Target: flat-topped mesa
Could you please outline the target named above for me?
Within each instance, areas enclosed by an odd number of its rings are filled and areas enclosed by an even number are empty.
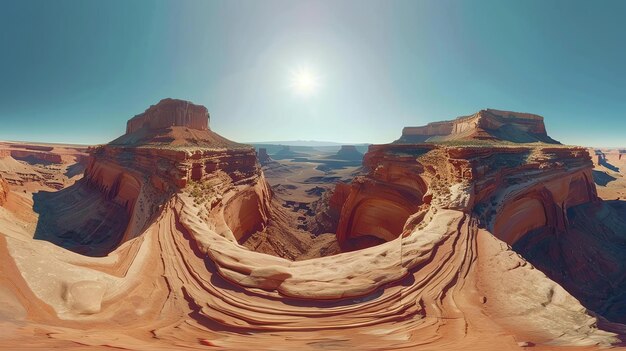
[[[127,133],[105,145],[97,147],[91,151],[92,161],[86,171],[86,179],[94,183],[106,193],[120,189],[115,182],[116,176],[102,178],[101,174],[110,173],[113,169],[117,169],[118,174],[129,173],[137,173],[149,176],[152,185],[161,190],[185,187],[189,181],[199,181],[220,170],[229,174],[234,181],[256,176],[258,172],[256,155],[253,147],[231,141],[210,130],[208,126],[209,115],[206,107],[182,100],[166,98],[148,108],[145,112],[130,119],[127,124]]]
[[[358,151],[355,145],[342,145],[340,149],[332,158],[344,160],[348,160],[359,161],[363,159],[363,154]]]
[[[85,186],[92,192],[95,188],[101,195],[101,202],[112,208],[120,208],[127,223],[124,230],[111,233],[106,250],[102,249],[94,254],[105,254],[118,245],[139,235],[173,195],[189,185],[211,184],[212,194],[219,188],[235,187],[244,189],[252,188],[267,192],[264,179],[253,147],[231,141],[208,129],[208,113],[205,107],[180,100],[165,99],[147,109],[144,114],[133,117],[128,123],[128,132],[107,144],[90,149],[90,159],[79,186]],[[247,222],[237,227],[242,236],[249,230]],[[81,242],[89,242],[89,238],[80,238]],[[267,218],[260,215],[260,223]],[[215,197],[215,201],[222,201]]]
[[[395,143],[411,143],[432,142],[453,141],[457,140],[466,141],[473,140],[504,141],[518,143],[526,143],[539,142],[553,144],[559,144],[559,142],[549,137],[546,132],[543,117],[533,114],[487,109],[468,116],[462,116],[454,120],[430,123],[425,126],[417,127],[404,127],[401,138]]]
[[[201,105],[196,105],[188,101],[176,99],[167,98],[160,101],[155,105],[152,105],[144,112],[131,118],[127,123],[126,134],[130,134],[143,128],[152,129],[160,129],[175,126],[182,126],[199,130],[209,130],[209,114],[207,108]]]
[[[250,149],[251,146],[237,143],[227,139],[209,129],[209,114],[207,108],[201,105],[196,105],[188,101],[167,98],[154,105],[150,106],[144,113],[135,116],[128,121],[125,134],[110,142],[107,146],[124,147],[159,148],[185,150],[196,149]]]

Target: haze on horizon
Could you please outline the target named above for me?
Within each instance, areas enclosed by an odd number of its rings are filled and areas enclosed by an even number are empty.
[[[91,144],[105,143],[124,133],[125,121],[166,97],[185,99],[208,107],[213,130],[234,141],[317,140],[351,143],[387,143],[399,138],[402,128],[470,114],[486,107],[544,115],[549,135],[566,144],[613,147],[626,147],[626,48],[624,44],[626,2],[617,0],[597,2],[569,1],[258,1],[90,1],[72,0],[44,1],[0,1],[0,139]]]

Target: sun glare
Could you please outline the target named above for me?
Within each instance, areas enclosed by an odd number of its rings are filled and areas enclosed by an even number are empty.
[[[317,74],[309,68],[305,67],[300,67],[291,72],[290,81],[290,86],[293,91],[297,94],[303,96],[310,96],[316,93],[319,87],[319,78]]]

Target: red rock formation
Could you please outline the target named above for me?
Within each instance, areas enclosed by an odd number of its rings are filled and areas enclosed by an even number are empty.
[[[61,155],[56,153],[48,152],[42,152],[22,150],[11,150],[10,155],[15,159],[22,160],[26,160],[32,162],[40,162],[60,164],[64,162],[63,161]]]
[[[460,117],[452,121],[434,122],[422,127],[405,127],[398,142],[406,143],[432,141],[471,140],[501,140],[519,143],[535,142],[558,143],[547,135],[543,121],[543,117],[531,114],[487,109],[473,115]]]
[[[192,183],[214,183],[218,187],[248,182],[256,184],[260,178],[259,194],[253,185],[249,191],[240,190],[235,196],[224,199],[225,206],[223,210],[225,221],[221,224],[231,230],[235,238],[241,238],[251,231],[263,228],[268,219],[267,204],[269,191],[262,178],[254,149],[249,146],[234,143],[208,130],[189,131],[185,128],[203,127],[197,124],[201,117],[207,122],[207,108],[179,100],[165,99],[142,114],[128,121],[130,133],[106,145],[95,147],[90,150],[91,159],[85,171],[84,184],[99,191],[106,200],[123,207],[129,219],[123,233],[109,234],[118,238],[117,245],[138,236],[158,211],[158,206],[174,193]],[[157,129],[164,127],[164,121],[172,121],[177,124],[164,133]],[[135,128],[141,120],[145,128]],[[156,133],[146,132],[150,129],[155,129]],[[187,114],[180,113],[187,108]],[[188,120],[183,116],[192,116]]]
[[[167,98],[162,100],[158,103],[149,107],[144,113],[137,115],[128,121],[127,126],[126,133],[131,134],[143,128],[148,129],[161,129],[173,126],[182,126],[194,129],[203,130],[209,129],[209,117],[208,110],[203,106],[199,105],[195,105],[188,101]]]
[[[434,122],[430,123],[425,126],[417,127],[404,127],[402,131],[402,140],[419,142],[426,141],[429,137],[436,136],[444,136],[452,134],[454,129],[454,121],[446,121],[442,122]],[[408,140],[412,138],[415,140]]]
[[[340,244],[347,250],[357,249],[392,240],[398,237],[402,232],[409,217],[419,211],[422,204],[430,201],[424,197],[428,190],[427,181],[424,177],[425,170],[422,164],[415,161],[416,156],[432,150],[431,146],[409,146],[397,145],[381,146],[373,145],[364,159],[364,167],[370,172],[364,177],[358,177],[352,183],[349,194],[342,205],[340,219],[337,228],[337,238]]]
[[[12,149],[13,148],[21,148],[29,150],[41,151],[45,151],[47,152],[51,151],[55,148],[51,146],[36,145],[22,144],[11,144]]]
[[[0,206],[4,205],[6,203],[9,190],[9,186],[7,182],[3,179],[1,175],[0,176]]]
[[[135,144],[133,138],[94,149],[84,181],[49,201],[66,205],[54,224],[59,227],[82,217],[85,224],[62,234],[62,240],[86,239],[82,245],[94,245],[116,231],[100,228],[120,217],[129,223],[114,250],[105,257],[85,257],[27,237],[24,227],[1,218],[0,234],[0,312],[13,318],[4,323],[11,332],[0,335],[0,345],[27,347],[82,345],[132,349],[209,347],[240,350],[289,349],[315,350],[320,348],[371,350],[404,349],[469,349],[516,350],[520,345],[583,346],[589,349],[621,342],[615,334],[598,329],[597,320],[573,296],[511,249],[506,242],[517,245],[535,237],[535,230],[552,237],[567,237],[567,228],[586,229],[579,225],[581,206],[596,206],[593,185],[587,180],[591,162],[584,149],[567,147],[489,145],[485,147],[424,144],[373,145],[364,159],[365,172],[349,185],[338,185],[328,203],[340,213],[338,235],[345,247],[365,249],[302,261],[292,261],[247,249],[239,243],[250,231],[265,230],[282,221],[270,207],[270,192],[252,149],[222,142],[200,146],[186,139],[175,146],[152,135]],[[616,282],[625,276],[616,246],[604,268],[611,268],[610,278]],[[516,215],[519,211],[538,215],[529,223]],[[619,235],[597,239],[615,247]],[[86,216],[101,211],[109,220]],[[616,218],[601,208],[602,220]],[[602,256],[589,256],[598,246],[592,248],[581,261]],[[99,203],[93,210],[82,211],[91,202]],[[113,206],[123,212],[107,213]],[[550,259],[559,250],[550,249]],[[90,235],[81,238],[83,229]]]

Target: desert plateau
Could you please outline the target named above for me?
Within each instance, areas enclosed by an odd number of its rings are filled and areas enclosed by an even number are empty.
[[[580,1],[527,2],[395,1],[114,1],[4,1],[0,22],[7,55],[1,59],[0,112],[0,350],[419,350],[626,350],[626,138],[623,111],[626,51],[613,45],[626,28],[619,18],[625,3],[609,1],[596,4]]]

